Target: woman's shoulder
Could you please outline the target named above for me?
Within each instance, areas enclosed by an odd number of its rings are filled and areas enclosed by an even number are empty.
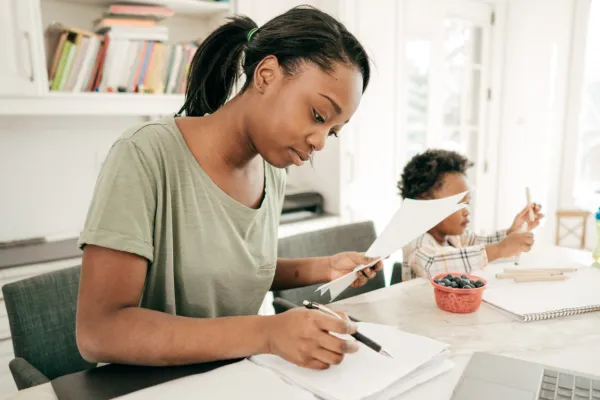
[[[139,147],[142,147],[155,144],[158,142],[165,142],[172,141],[175,137],[173,129],[174,119],[173,117],[165,117],[156,120],[144,122],[133,126],[129,128],[120,135],[117,141],[127,141]]]

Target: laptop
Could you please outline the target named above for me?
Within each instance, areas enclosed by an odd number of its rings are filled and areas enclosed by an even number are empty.
[[[540,364],[493,354],[482,352],[475,352],[470,360],[453,392],[451,400],[565,400],[600,400],[600,377],[557,368]]]

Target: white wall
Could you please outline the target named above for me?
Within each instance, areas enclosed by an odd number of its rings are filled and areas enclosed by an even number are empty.
[[[134,118],[116,117],[96,118],[73,117],[69,118],[41,117],[0,117],[0,241],[42,236],[78,236],[83,224],[100,164],[114,140],[126,129],[141,120]]]
[[[506,33],[503,96],[499,153],[499,194],[497,210],[497,222],[500,227],[508,227],[515,215],[525,204],[525,187],[530,186],[534,201],[542,204],[547,217],[545,223],[537,230],[536,241],[546,243],[553,243],[555,223],[554,215],[558,206],[560,173],[568,82],[568,71],[571,43],[573,0],[509,0]]]

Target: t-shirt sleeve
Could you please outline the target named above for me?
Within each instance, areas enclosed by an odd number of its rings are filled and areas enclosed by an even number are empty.
[[[157,179],[150,166],[140,149],[130,139],[120,139],[112,147],[103,165],[97,180],[92,200],[89,208],[84,227],[78,242],[80,248],[90,244],[131,253],[141,256],[152,262],[154,253],[153,240],[154,223],[156,208]]]

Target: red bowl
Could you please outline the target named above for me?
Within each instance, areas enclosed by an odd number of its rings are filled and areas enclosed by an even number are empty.
[[[471,313],[476,311],[481,305],[483,293],[487,286],[487,281],[480,277],[464,273],[450,272],[436,275],[430,281],[434,288],[434,293],[436,302],[439,308],[446,311],[454,313]],[[470,279],[475,281],[480,280],[484,282],[484,286],[477,288],[468,289],[452,288],[440,285],[434,282],[435,279],[442,279],[449,274],[455,276],[465,275]]]

